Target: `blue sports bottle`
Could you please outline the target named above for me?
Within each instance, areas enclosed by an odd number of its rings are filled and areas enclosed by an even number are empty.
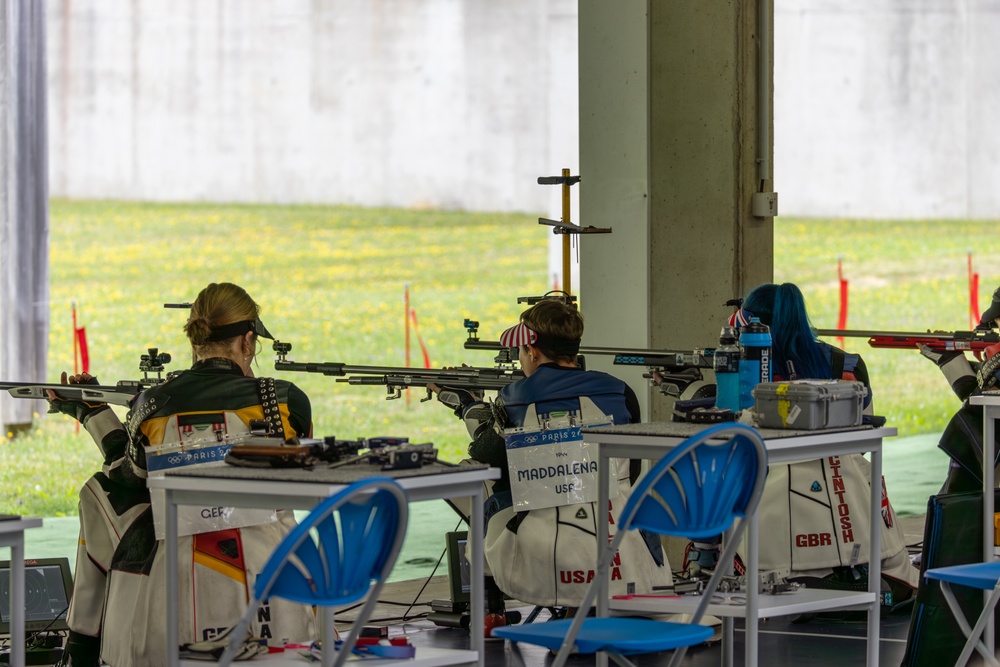
[[[752,317],[749,323],[741,328],[739,342],[740,353],[739,376],[739,397],[740,409],[746,409],[754,406],[754,399],[751,392],[756,385],[762,382],[770,382],[772,377],[771,368],[771,346],[772,342],[768,326],[761,323],[758,317]]]

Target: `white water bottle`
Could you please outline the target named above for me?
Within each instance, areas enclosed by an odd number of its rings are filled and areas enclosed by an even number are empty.
[[[720,334],[719,345],[716,349],[713,356],[713,365],[716,381],[716,398],[715,407],[723,409],[728,409],[736,412],[740,410],[739,378],[740,350],[737,339],[735,328],[730,326],[724,326]]]

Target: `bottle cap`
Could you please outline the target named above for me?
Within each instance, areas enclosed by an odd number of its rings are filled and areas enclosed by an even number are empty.
[[[735,327],[726,325],[722,327],[720,334],[720,343],[724,344],[727,343],[735,343],[738,338]]]

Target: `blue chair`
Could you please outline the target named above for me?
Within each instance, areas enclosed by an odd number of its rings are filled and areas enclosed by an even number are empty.
[[[939,580],[942,593],[956,621],[967,640],[962,652],[956,662],[956,666],[965,667],[974,649],[980,653],[987,663],[996,667],[1000,667],[1000,663],[980,639],[1000,598],[1000,562],[985,562],[936,568],[925,571],[924,575],[927,580]],[[951,583],[985,591],[992,591],[974,627],[970,626],[960,605],[951,589]]]
[[[609,566],[627,530],[643,529],[660,534],[698,539],[714,537],[729,529],[738,517],[742,519],[728,536],[720,563],[732,563],[747,518],[755,511],[762,492],[767,470],[767,455],[763,440],[753,428],[737,423],[726,423],[711,427],[687,439],[660,460],[638,483],[621,513],[615,535],[605,549],[599,550],[599,568]],[[600,584],[596,577],[588,588],[574,618],[493,629],[493,636],[506,638],[513,642],[512,653],[523,666],[524,662],[516,642],[538,645],[559,652],[551,667],[562,667],[571,653],[590,654],[605,652],[618,664],[635,667],[625,656],[676,649],[669,665],[678,665],[689,647],[706,641],[713,636],[713,629],[699,625],[712,596],[703,595],[689,624],[638,618],[587,618]],[[705,590],[714,591],[728,568],[717,567]]]
[[[345,606],[366,598],[353,626],[359,629],[365,624],[377,602],[380,591],[399,554],[408,520],[408,499],[405,491],[392,479],[379,477],[356,482],[320,503],[282,540],[268,560],[254,584],[254,597],[241,619],[229,634],[229,643],[218,664],[229,666],[239,645],[246,640],[248,628],[261,603],[270,596],[325,608],[323,667],[343,664],[354,648],[358,632],[351,632],[338,651],[334,645],[335,630],[333,606]]]

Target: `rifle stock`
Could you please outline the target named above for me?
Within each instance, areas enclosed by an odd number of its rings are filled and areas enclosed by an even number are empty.
[[[87,403],[105,403],[128,407],[135,396],[144,389],[163,383],[181,371],[174,373],[168,373],[165,379],[160,375],[165,371],[165,365],[171,361],[171,355],[165,352],[161,353],[158,348],[147,348],[147,353],[140,356],[139,370],[145,374],[142,380],[121,380],[113,386],[105,386],[90,384],[54,384],[26,382],[8,382],[0,381],[0,390],[6,390],[13,398],[48,400],[48,392],[52,391],[58,399],[70,401],[79,401]],[[49,412],[58,412],[51,406]],[[150,377],[150,373],[155,373],[156,377]]]
[[[48,391],[53,391],[57,398],[70,401],[80,401],[88,403],[108,403],[127,407],[132,399],[144,388],[153,385],[147,383],[144,387],[141,381],[123,381],[114,386],[87,385],[71,384],[70,385],[20,382],[6,382],[0,381],[0,390],[6,390],[13,398],[48,400]]]

